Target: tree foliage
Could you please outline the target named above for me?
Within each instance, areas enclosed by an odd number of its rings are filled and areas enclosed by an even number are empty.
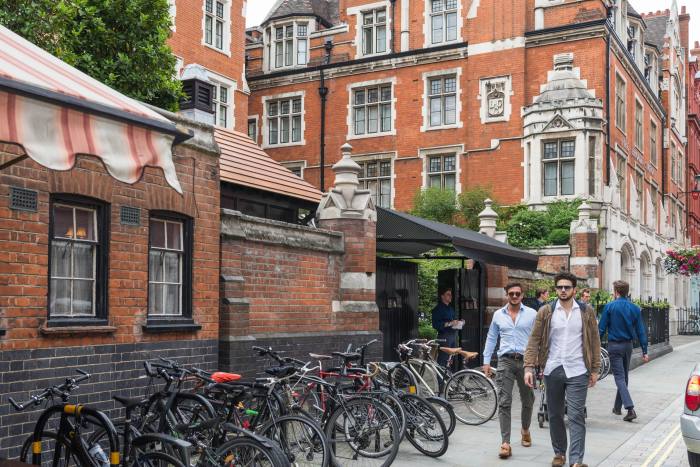
[[[176,60],[166,42],[170,32],[170,20],[168,0],[14,0],[0,2],[0,23],[52,54],[96,79],[133,98],[170,110],[176,110],[182,93],[181,84],[174,74]]]
[[[448,224],[454,224],[454,218],[458,211],[457,198],[455,192],[450,190],[443,190],[435,187],[418,191],[414,199],[414,209],[410,212],[414,215],[426,219]]]
[[[478,216],[485,208],[484,201],[488,198],[493,199],[492,191],[491,187],[475,186],[460,194],[458,199],[459,203],[459,210],[465,222],[465,228],[475,231],[479,231],[480,220]],[[499,210],[499,204],[494,200],[493,208],[497,213]]]
[[[522,248],[538,248],[548,245],[564,245],[568,243],[571,223],[578,218],[578,209],[582,200],[557,201],[547,205],[546,211],[527,210],[526,208],[517,211],[508,222],[506,228],[508,235],[509,243],[514,246]]]

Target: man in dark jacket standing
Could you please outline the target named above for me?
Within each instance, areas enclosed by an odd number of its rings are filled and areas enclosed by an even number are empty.
[[[432,309],[432,325],[438,334],[437,338],[446,341],[440,345],[446,347],[458,347],[457,330],[460,326],[461,322],[455,319],[455,312],[451,305],[452,299],[452,288],[446,288],[439,291],[440,298],[438,304]],[[449,356],[445,352],[440,352],[437,361],[442,366],[446,366]]]
[[[623,420],[630,422],[637,417],[632,399],[628,390],[629,376],[629,367],[635,333],[641,345],[644,363],[648,362],[648,343],[644,324],[641,315],[641,309],[627,298],[629,293],[629,283],[622,281],[615,281],[613,285],[615,300],[607,304],[604,309],[599,324],[599,330],[601,338],[608,332],[608,351],[610,358],[611,368],[617,388],[617,393],[613,409],[613,414],[620,415],[622,405],[628,411]]]

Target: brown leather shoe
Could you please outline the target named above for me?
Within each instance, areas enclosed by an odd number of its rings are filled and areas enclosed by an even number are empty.
[[[531,447],[532,445],[531,435],[529,431],[530,430],[522,430],[521,433],[522,437],[521,442],[522,446],[527,447]]]
[[[512,451],[511,446],[507,443],[503,443],[500,448],[499,453],[499,458],[504,459],[506,459],[512,456]]]
[[[552,467],[563,467],[565,464],[565,457],[566,456],[557,454],[558,455],[555,455],[552,461]]]
[[[574,463],[576,464],[572,464],[571,467],[588,467],[588,465],[587,464],[579,463]]]

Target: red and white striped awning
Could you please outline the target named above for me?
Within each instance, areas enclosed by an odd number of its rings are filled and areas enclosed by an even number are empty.
[[[70,170],[74,165],[77,154],[87,154],[100,158],[108,171],[114,178],[129,184],[139,181],[146,166],[161,167],[167,181],[173,188],[182,193],[172,158],[173,141],[185,139],[189,136],[178,131],[173,123],[150,108],[116,91],[72,67],[4,27],[0,25],[0,141],[22,145],[28,156],[43,166],[56,170]]]

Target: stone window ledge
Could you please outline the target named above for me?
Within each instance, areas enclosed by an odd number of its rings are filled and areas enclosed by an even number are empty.
[[[183,332],[193,332],[201,330],[202,326],[189,319],[174,319],[172,320],[148,320],[146,324],[142,326],[143,331],[149,333]]]
[[[50,337],[55,336],[62,337],[70,335],[103,334],[114,334],[117,330],[116,326],[103,325],[56,325],[52,326],[51,324],[44,323],[39,330],[42,335]]]

